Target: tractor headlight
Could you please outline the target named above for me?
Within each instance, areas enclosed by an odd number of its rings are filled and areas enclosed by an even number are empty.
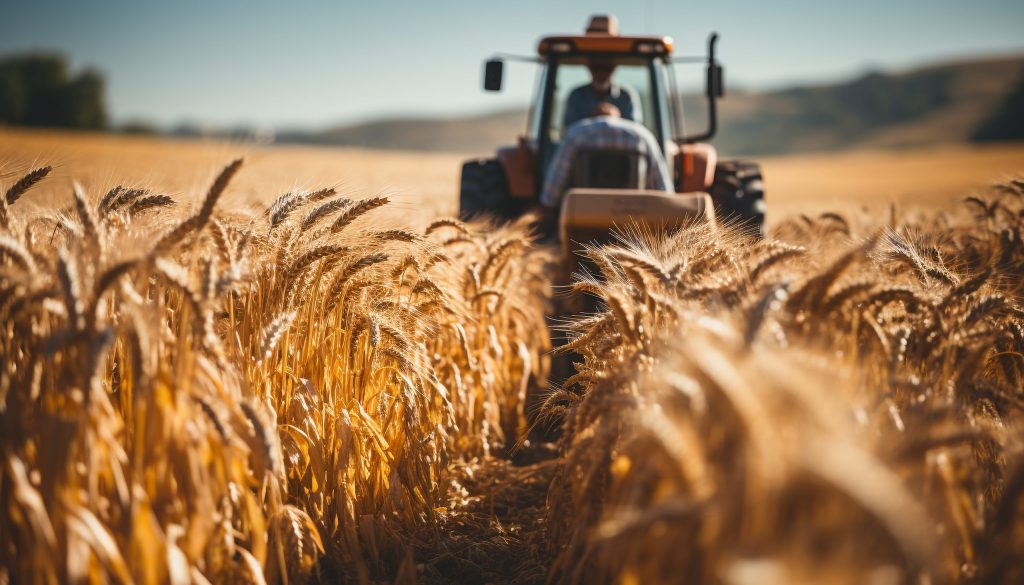
[[[661,54],[665,52],[664,44],[652,42],[638,42],[635,47],[636,51],[643,54]]]
[[[549,50],[554,53],[567,53],[572,51],[572,43],[565,41],[560,41],[551,43]]]

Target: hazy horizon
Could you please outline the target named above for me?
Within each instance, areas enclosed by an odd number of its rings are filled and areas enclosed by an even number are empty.
[[[540,35],[580,31],[590,13],[609,12],[618,15],[624,33],[659,33],[675,37],[678,54],[703,54],[707,33],[716,29],[721,35],[719,48],[730,88],[756,91],[845,80],[872,70],[894,72],[953,60],[1024,53],[1019,23],[1024,20],[1024,2],[988,0],[968,6],[949,0],[912,0],[894,6],[878,0],[829,6],[807,0],[782,4],[745,6],[740,2],[682,5],[665,1],[589,3],[578,0],[553,6],[531,1],[501,7],[460,1],[428,6],[401,0],[372,4],[309,2],[286,6],[263,2],[184,2],[148,5],[118,0],[85,3],[45,0],[7,7],[8,16],[0,26],[0,54],[44,50],[64,52],[74,68],[95,67],[106,75],[109,110],[115,123],[142,119],[165,128],[187,123],[225,127],[246,126],[301,130],[394,117],[449,117],[525,107],[534,84],[534,65],[510,64],[505,93],[489,96],[480,89],[481,62],[495,52],[531,54]],[[693,81],[700,77],[700,68],[693,68]]]

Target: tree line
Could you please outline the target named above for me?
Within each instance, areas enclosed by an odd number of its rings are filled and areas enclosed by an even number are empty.
[[[97,130],[108,128],[108,117],[105,99],[105,80],[98,71],[87,68],[75,74],[70,73],[66,57],[57,53],[33,53],[0,57],[0,124]]]

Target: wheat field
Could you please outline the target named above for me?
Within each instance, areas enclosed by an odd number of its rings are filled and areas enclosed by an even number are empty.
[[[249,583],[1014,583],[1024,581],[1024,280],[1024,197],[1019,148],[765,161],[767,182],[778,176],[780,206],[767,239],[757,240],[732,227],[692,224],[668,234],[625,228],[618,243],[588,250],[587,269],[561,288],[558,257],[532,234],[529,216],[510,226],[452,220],[458,157],[230,145],[6,131],[0,134],[0,438],[0,583],[100,582]],[[557,309],[572,295],[592,298],[596,311],[566,316]],[[887,163],[921,174],[894,179],[881,194],[877,177]],[[576,359],[568,379],[551,376],[553,360]],[[945,172],[921,172],[928,158]]]

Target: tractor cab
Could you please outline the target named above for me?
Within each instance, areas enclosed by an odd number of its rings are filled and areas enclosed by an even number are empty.
[[[640,123],[656,137],[664,155],[670,152],[675,120],[667,99],[671,87],[665,59],[672,54],[672,38],[648,36],[618,36],[614,19],[596,17],[584,36],[548,36],[539,41],[538,53],[543,61],[541,89],[532,110],[538,114],[533,119],[542,172],[567,128],[591,113],[579,106],[587,106],[598,100],[607,101],[619,109],[623,118]],[[598,97],[595,88],[599,78],[607,85],[602,96]]]
[[[537,204],[552,161],[569,128],[592,115],[595,105],[603,102],[614,106],[622,118],[640,124],[654,139],[672,177],[667,191],[653,191],[643,181],[644,162],[637,152],[601,144],[579,149],[572,160],[571,183],[562,199],[558,219],[562,243],[599,240],[615,226],[632,222],[664,225],[700,218],[713,222],[716,215],[734,218],[760,231],[764,218],[760,171],[753,163],[719,162],[715,148],[707,143],[716,131],[716,100],[723,95],[722,69],[714,58],[717,35],[711,35],[705,59],[707,78],[706,95],[708,128],[687,135],[672,66],[674,62],[695,60],[673,57],[673,40],[668,36],[620,35],[617,20],[611,16],[593,16],[583,35],[550,35],[539,40],[536,57],[496,56],[485,63],[484,90],[501,91],[505,64],[509,60],[529,61],[540,65],[538,85],[525,132],[515,145],[499,148],[495,157],[468,161],[463,165],[460,195],[460,215],[467,218],[481,213],[511,220]]]

